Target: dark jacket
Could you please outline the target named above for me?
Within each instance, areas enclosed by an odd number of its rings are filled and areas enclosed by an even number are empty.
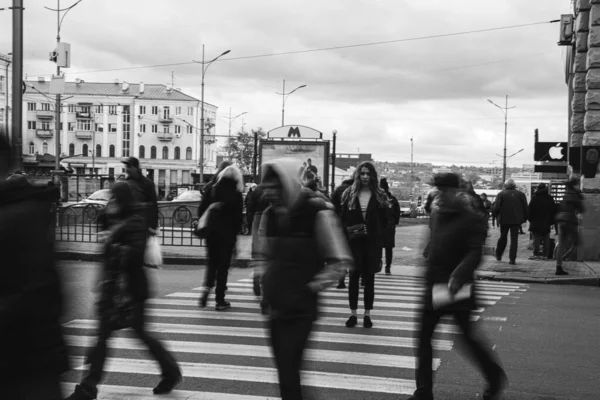
[[[237,190],[237,184],[235,180],[228,178],[220,178],[214,185],[211,190],[211,194],[210,198],[212,202],[222,202],[224,206],[220,209],[219,218],[219,229],[214,231],[218,236],[222,238],[234,239],[240,231],[243,221],[243,196],[241,192]]]
[[[574,224],[578,224],[577,214],[584,213],[585,209],[583,202],[583,196],[580,191],[567,187],[563,199],[558,206],[558,212],[555,219],[556,222],[565,222]]]
[[[357,196],[354,208],[350,209],[346,201],[342,206],[341,218],[344,228],[359,224],[366,224],[367,228],[367,238],[358,238],[350,241],[350,246],[353,253],[356,269],[373,273],[381,272],[381,252],[383,247],[384,241],[385,230],[388,224],[390,211],[389,207],[379,204],[375,195],[376,194],[372,194],[366,212],[366,220],[363,216]],[[365,261],[364,252],[366,252],[366,266]]]
[[[148,178],[143,176],[140,171],[139,177],[133,177],[129,176],[125,179],[129,184],[132,190],[135,200],[140,203],[143,207],[138,209],[141,210],[145,209],[142,215],[145,215],[148,228],[157,229],[158,225],[158,209],[157,196],[154,182]]]
[[[335,208],[336,213],[341,216],[342,206],[342,196],[345,190],[350,187],[353,183],[353,179],[348,179],[343,181],[341,185],[335,188],[333,194],[332,192],[331,200]]]
[[[401,212],[398,200],[390,193],[387,192],[390,209],[388,213],[388,219],[383,241],[383,246],[387,248],[391,247],[395,247],[395,241],[396,227],[400,221]]]
[[[473,211],[465,197],[457,196],[455,191],[441,191],[438,198],[438,204],[431,216],[431,233],[427,257],[426,283],[431,286],[435,283],[448,282],[452,276],[464,284],[473,280],[473,273],[481,261],[482,253],[482,247],[486,237],[486,230],[481,221],[481,216]]]
[[[529,206],[529,221],[530,223],[529,230],[535,234],[545,235],[550,233],[552,225],[554,225],[556,212],[557,212],[557,207],[553,199],[550,195],[547,188],[536,191],[531,200]]]
[[[60,321],[63,311],[63,295],[60,278],[55,263],[52,240],[48,233],[54,235],[55,217],[51,204],[59,198],[58,188],[39,188],[30,186],[24,177],[13,180],[0,182],[0,251],[3,257],[0,266],[0,380],[10,383],[13,379],[22,381],[46,375],[51,376],[65,372],[69,367],[68,356]],[[4,393],[6,389],[3,384],[0,390]]]
[[[520,225],[526,222],[528,218],[528,208],[526,196],[521,192],[515,188],[506,188],[497,195],[494,212],[498,219],[500,225]]]

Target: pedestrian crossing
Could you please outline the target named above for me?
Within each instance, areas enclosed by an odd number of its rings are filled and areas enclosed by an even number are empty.
[[[354,328],[346,328],[344,324],[349,315],[347,289],[330,288],[320,295],[320,315],[314,326],[304,357],[303,384],[308,390],[319,394],[319,398],[352,400],[357,399],[395,399],[400,394],[410,394],[415,390],[414,375],[416,360],[414,354],[417,344],[418,317],[424,285],[421,278],[377,274],[375,286],[375,309],[371,312],[374,328],[366,329],[361,326],[362,298],[359,302],[359,325]],[[257,400],[278,398],[277,373],[268,339],[266,317],[260,314],[259,299],[252,293],[252,279],[243,279],[229,283],[226,297],[232,304],[232,308],[225,311],[215,311],[211,302],[206,309],[198,309],[199,288],[172,293],[162,298],[149,300],[147,309],[148,321],[146,328],[172,352],[180,364],[185,379],[172,394],[160,397],[167,399]],[[109,357],[105,365],[106,377],[99,389],[98,399],[140,400],[155,399],[150,389],[158,382],[160,373],[157,363],[151,358],[142,342],[128,329],[116,333],[108,343]],[[65,324],[65,336],[75,370],[65,375],[64,390],[68,394],[81,377],[86,349],[95,343],[97,320],[78,319]],[[484,281],[478,281],[475,286],[479,308],[472,315],[473,320],[480,321],[486,309],[506,299],[517,299],[529,289],[527,284]],[[452,348],[458,329],[449,317],[444,317],[438,326],[432,346],[435,350],[432,368],[439,369],[442,360]]]

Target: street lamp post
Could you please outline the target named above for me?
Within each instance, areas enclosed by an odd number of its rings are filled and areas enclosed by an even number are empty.
[[[489,99],[487,99],[488,102],[500,109],[504,113],[505,119],[504,145],[503,160],[503,184],[506,180],[506,164],[507,158],[506,154],[507,138],[507,121],[508,109],[516,108],[514,106],[512,107],[508,107],[508,95],[506,95],[505,100],[505,107],[502,107],[498,105]]]
[[[228,142],[228,160],[231,161],[231,150],[230,146],[231,138],[231,131],[232,121],[245,114],[247,114],[247,112],[243,112],[232,118],[231,115],[231,106],[229,109],[229,117],[225,117],[229,120]],[[242,131],[243,129],[243,123],[242,125]]]
[[[333,135],[333,147],[331,163],[332,165],[332,176],[331,189],[331,193],[333,193],[335,189],[335,178],[336,158],[336,150],[337,134],[337,130],[335,129],[332,131]]]
[[[200,139],[200,153],[199,157],[200,181],[200,185],[202,185],[204,181],[204,80],[206,71],[211,64],[219,58],[229,53],[230,53],[230,49],[224,52],[210,61],[205,64],[205,59],[204,44],[202,47],[202,62],[193,61],[202,65],[201,84],[201,116]]]
[[[286,98],[297,90],[305,87],[308,85],[301,85],[297,87],[293,90],[287,93],[285,93],[285,78],[283,81],[283,89],[282,93],[274,92],[277,94],[282,95],[282,126],[284,126],[284,121],[285,105]]]

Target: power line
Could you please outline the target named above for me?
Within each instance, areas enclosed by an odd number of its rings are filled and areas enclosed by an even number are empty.
[[[560,20],[547,21],[499,27],[450,33],[398,39],[383,41],[371,42],[311,49],[253,55],[237,57],[224,58],[214,61],[218,62],[262,58],[316,52],[356,48],[380,45],[406,42],[440,38],[473,34],[512,29],[560,22]],[[183,62],[142,66],[116,68],[100,70],[82,71],[71,72],[71,74],[81,74],[120,71],[151,68],[169,67],[174,66],[190,65],[195,64],[192,60],[189,62]]]

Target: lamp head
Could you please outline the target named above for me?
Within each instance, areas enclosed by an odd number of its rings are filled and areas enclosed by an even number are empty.
[[[231,50],[228,50],[224,52],[220,55],[222,56],[227,54],[230,53]]]

